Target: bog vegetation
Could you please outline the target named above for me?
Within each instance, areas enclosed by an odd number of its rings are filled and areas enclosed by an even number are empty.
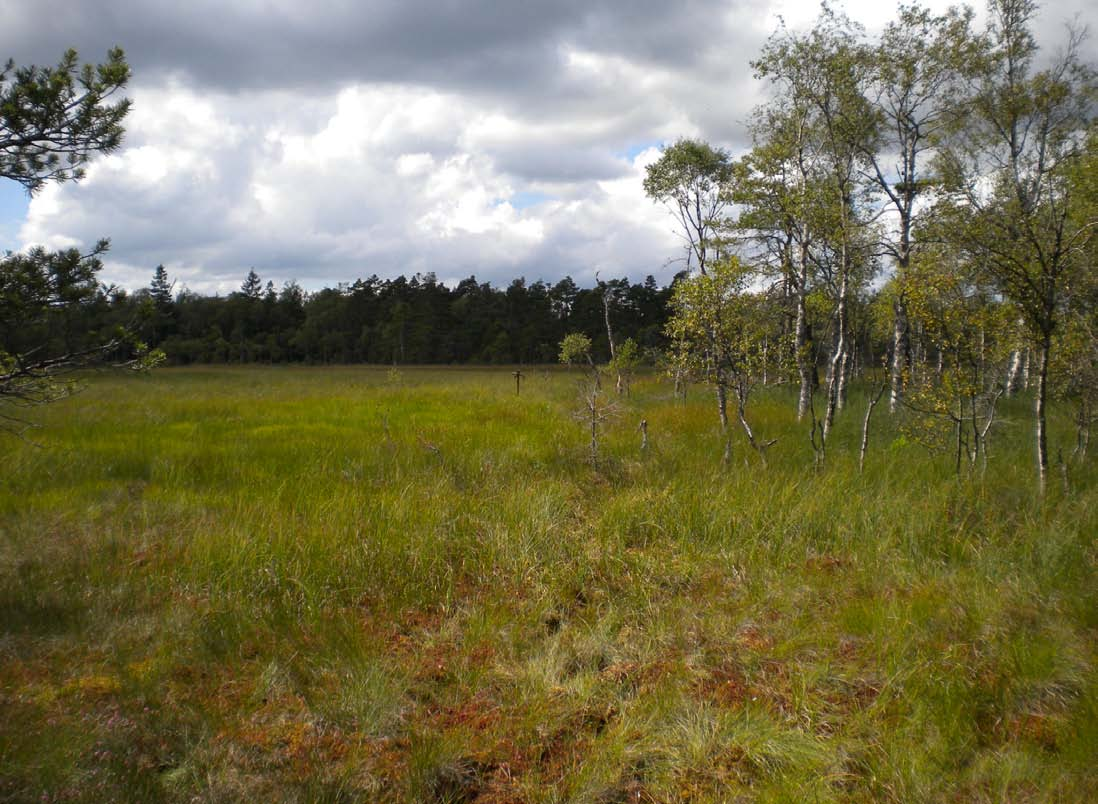
[[[763,458],[737,433],[727,465],[709,393],[694,385],[683,402],[665,375],[641,374],[601,432],[598,469],[590,464],[587,425],[573,420],[582,369],[528,370],[519,395],[508,370],[220,367],[159,369],[148,376],[96,378],[81,395],[43,410],[42,447],[5,439],[0,507],[0,690],[0,797],[14,800],[529,801],[1086,801],[1098,794],[1093,764],[1098,707],[1095,643],[1098,480],[1092,461],[1073,463],[1041,499],[1032,480],[1028,398],[1004,400],[988,468],[956,473],[951,454],[926,451],[886,415],[858,473],[861,416],[837,416],[819,469],[789,385],[755,390],[754,425],[776,441]],[[1071,436],[1070,419],[1052,416],[1054,444]],[[867,398],[857,385],[847,405],[863,411]],[[641,418],[648,421],[649,446],[641,449]]]
[[[250,270],[239,292],[224,298],[178,292],[162,266],[147,289],[131,294],[98,284],[103,242],[91,252],[34,250],[0,260],[0,424],[21,437],[0,441],[1,798],[54,800],[705,801],[1070,801],[1096,798],[1096,480],[1088,433],[1098,413],[1098,135],[1093,118],[1096,83],[1073,30],[1059,51],[1038,51],[1029,0],[993,0],[982,32],[964,8],[937,15],[911,5],[874,39],[829,6],[806,34],[778,29],[752,66],[770,94],[751,122],[752,147],[739,159],[704,141],[679,139],[646,169],[645,193],[668,208],[683,239],[683,269],[668,287],[597,278],[595,288],[517,280],[502,291],[470,279],[448,289],[431,275],[355,282],[310,294],[291,282],[279,290]],[[77,74],[75,53],[55,69],[0,72],[0,174],[35,190],[45,181],[78,179],[89,155],[117,148],[128,101],[108,101],[130,74],[120,51]],[[189,365],[131,377],[72,373],[104,362],[144,369],[162,361]],[[525,363],[505,370],[412,367],[427,362]],[[279,362],[392,364],[392,368],[217,365]]]

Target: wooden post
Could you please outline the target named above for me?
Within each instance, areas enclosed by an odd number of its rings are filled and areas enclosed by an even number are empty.
[[[641,450],[644,451],[648,449],[648,424],[646,419],[642,419],[639,426],[642,435]]]
[[[517,370],[512,373],[515,379],[516,385],[516,394],[520,394],[520,389],[521,381],[524,376],[522,370]]]

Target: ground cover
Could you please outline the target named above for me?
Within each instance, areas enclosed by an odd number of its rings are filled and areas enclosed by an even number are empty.
[[[758,433],[777,440],[763,465],[739,437],[726,468],[710,395],[698,387],[682,405],[658,376],[640,378],[607,431],[599,470],[590,467],[571,374],[530,369],[519,396],[507,370],[332,368],[161,369],[145,377],[93,377],[81,396],[40,411],[39,447],[6,437],[0,451],[0,801],[176,800],[505,802],[748,801],[1083,801],[1098,798],[1093,759],[1098,742],[1098,548],[1098,481],[1093,462],[1073,465],[1042,502],[1035,494],[1028,399],[1006,404],[987,471],[956,476],[950,455],[927,453],[880,413],[863,474],[856,467],[864,398],[856,391],[836,427],[825,466],[815,471],[806,426],[796,425],[790,389],[762,391],[751,414]],[[651,447],[642,453],[637,424],[647,420]],[[1054,440],[1069,443],[1068,422],[1055,421]]]

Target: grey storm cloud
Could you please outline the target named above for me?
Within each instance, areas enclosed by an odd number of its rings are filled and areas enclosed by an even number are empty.
[[[149,75],[183,72],[200,85],[231,91],[293,86],[304,87],[355,82],[421,83],[448,89],[493,94],[518,92],[531,99],[536,91],[546,98],[583,91],[560,81],[563,43],[682,69],[704,62],[709,48],[737,50],[759,38],[750,26],[725,24],[731,10],[748,22],[765,12],[766,4],[752,0],[691,0],[675,3],[652,0],[556,0],[552,2],[525,0],[397,0],[301,2],[247,0],[243,2],[99,0],[74,4],[69,0],[38,0],[7,5],[0,13],[0,45],[18,62],[49,62],[65,47],[76,46],[90,58],[116,44],[125,48],[138,74]]]
[[[682,252],[670,215],[643,195],[641,178],[654,147],[682,136],[700,136],[737,152],[748,146],[745,120],[766,95],[748,65],[782,14],[811,18],[816,8],[793,0],[319,0],[83,0],[10,0],[0,5],[0,55],[21,64],[52,64],[71,46],[87,61],[100,60],[111,46],[123,46],[134,72],[125,148],[95,163],[83,183],[49,187],[33,200],[19,235],[24,244],[87,245],[106,235],[113,239],[104,279],[131,287],[144,285],[158,262],[192,289],[224,291],[236,287],[250,266],[277,282],[295,278],[308,288],[367,276],[432,271],[446,281],[470,275],[502,285],[517,276],[554,281],[566,274],[589,282],[594,275],[671,278]],[[1036,28],[1040,42],[1062,43],[1062,21],[1088,9],[1082,0],[1066,0],[1046,6]],[[885,19],[890,10],[867,0],[850,0],[864,13]]]

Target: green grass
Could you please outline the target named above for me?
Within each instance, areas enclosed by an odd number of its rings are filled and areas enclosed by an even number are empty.
[[[737,432],[732,464],[723,468],[714,405],[704,388],[679,404],[658,377],[642,379],[606,433],[599,471],[587,466],[584,428],[573,419],[575,380],[564,372],[530,371],[520,397],[507,370],[161,369],[146,377],[94,377],[80,396],[39,411],[38,447],[5,437],[0,450],[0,801],[70,801],[719,802],[728,801],[1082,801],[1098,799],[1098,643],[1098,474],[1093,461],[1069,466],[1069,492],[1055,477],[1045,501],[1036,496],[1028,400],[1014,400],[1004,409],[988,471],[956,477],[950,459],[909,443],[880,409],[864,475],[856,471],[863,398],[856,393],[837,423],[825,468],[814,472],[806,426],[796,424],[787,388],[762,391],[748,412],[760,437],[779,438],[763,468]],[[647,417],[653,447],[642,455],[636,423]],[[1067,423],[1054,419],[1054,439],[1068,444]]]

